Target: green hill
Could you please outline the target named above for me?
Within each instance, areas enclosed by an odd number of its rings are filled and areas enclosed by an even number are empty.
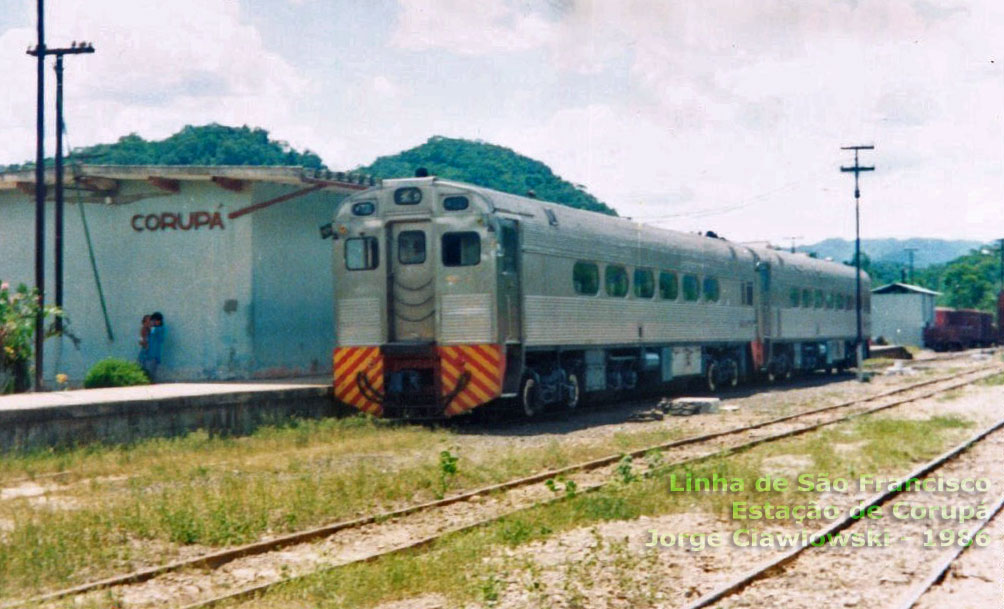
[[[161,165],[247,165],[251,166],[284,165],[320,168],[324,166],[319,156],[308,150],[301,152],[292,149],[287,143],[270,139],[268,131],[258,128],[224,126],[215,123],[201,126],[186,126],[180,131],[163,140],[148,141],[136,134],[130,134],[119,138],[117,142],[110,144],[101,144],[75,149],[72,156],[88,164]],[[24,169],[32,167],[33,162],[18,166],[11,166],[6,169]],[[51,163],[51,159],[47,159],[47,165]]]
[[[434,136],[421,145],[391,156],[380,157],[370,165],[358,170],[383,178],[412,177],[418,167],[425,167],[431,175],[465,182],[517,195],[524,195],[532,189],[539,199],[616,216],[616,211],[598,200],[581,186],[572,184],[555,175],[547,165],[504,147],[483,142]]]

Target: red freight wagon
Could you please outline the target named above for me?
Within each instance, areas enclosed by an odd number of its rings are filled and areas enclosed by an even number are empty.
[[[924,342],[926,347],[939,351],[958,350],[979,347],[991,346],[997,342],[997,329],[994,324],[994,318],[992,313],[968,309],[957,309],[939,307],[935,309],[935,324],[924,329]]]

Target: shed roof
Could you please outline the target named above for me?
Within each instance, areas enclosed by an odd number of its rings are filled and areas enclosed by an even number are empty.
[[[914,293],[930,295],[936,296],[942,293],[918,286],[899,282],[894,282],[889,284],[877,287],[872,290],[872,294],[891,294]]]
[[[181,181],[196,181],[213,182],[225,189],[239,190],[245,182],[260,182],[297,185],[347,194],[363,190],[379,183],[375,177],[359,173],[342,172],[293,166],[185,166],[163,165],[93,165],[72,163],[67,165],[64,171],[64,179],[67,190],[85,191],[89,196],[88,200],[99,200],[114,196],[121,182],[130,181],[147,182],[161,190],[176,192]],[[27,170],[0,172],[0,192],[19,190],[26,194],[35,194],[35,170]],[[45,171],[45,183],[50,186],[55,180],[55,168],[47,167]],[[50,199],[53,191],[47,187],[47,195]]]

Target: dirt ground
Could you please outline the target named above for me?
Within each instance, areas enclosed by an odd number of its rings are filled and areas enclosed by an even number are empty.
[[[696,550],[688,546],[646,548],[653,530],[668,533],[730,533],[736,525],[699,512],[608,523],[578,529],[509,553],[500,560],[500,568],[510,569],[499,602],[473,605],[479,607],[563,607],[587,609],[613,607],[682,607],[755,566],[773,560],[779,550],[763,548],[738,548],[727,542],[721,547]],[[724,607],[895,607],[901,596],[920,583],[943,554],[939,549],[923,549],[921,537],[925,528],[966,529],[953,521],[904,521],[890,533],[914,539],[888,548],[856,548],[839,551],[808,551],[780,575],[715,605]],[[921,607],[1002,607],[1002,580],[1004,549],[1004,517],[998,517],[990,528],[989,547],[969,549],[943,584],[926,594]],[[968,386],[950,398],[931,398],[877,416],[920,419],[936,415],[955,415],[974,422],[979,429],[1004,417],[1004,386]],[[909,498],[910,504],[933,505],[994,503],[1004,491],[1004,477],[999,460],[1004,451],[1004,433],[999,433],[944,470],[944,477],[987,477],[993,484],[985,495],[923,493]],[[790,475],[805,464],[801,455],[784,455],[770,459],[779,475]],[[874,492],[832,495],[819,500],[846,510]],[[767,406],[774,396],[761,395],[744,404],[746,411]],[[764,527],[760,533],[785,532],[785,527]],[[817,399],[828,397],[825,389],[816,388]],[[852,394],[860,385],[847,385]],[[855,450],[853,443],[839,450]]]

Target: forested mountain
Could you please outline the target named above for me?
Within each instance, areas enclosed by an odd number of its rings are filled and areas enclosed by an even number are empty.
[[[359,170],[383,178],[413,177],[416,168],[425,167],[431,175],[466,182],[518,195],[524,195],[532,189],[538,198],[577,208],[617,215],[613,209],[598,200],[581,186],[572,184],[555,175],[549,167],[543,163],[519,154],[508,148],[483,142],[434,136],[421,145],[394,155],[380,157],[370,165]]]
[[[971,240],[949,240],[922,238],[898,239],[886,238],[884,239],[862,239],[862,250],[868,253],[873,263],[882,262],[900,264],[909,262],[908,248],[916,248],[914,255],[914,268],[920,268],[935,264],[943,264],[966,254],[971,250],[980,246],[982,242]],[[796,247],[798,251],[811,252],[820,258],[831,258],[835,260],[846,260],[852,258],[854,251],[854,241],[837,238],[830,238],[814,244]]]
[[[270,139],[268,131],[259,128],[233,127],[216,124],[200,126],[186,126],[177,133],[159,141],[148,141],[135,134],[125,135],[113,144],[100,144],[73,150],[73,157],[89,164],[184,165],[249,165],[254,166],[277,165],[302,166],[314,168],[324,167],[319,156],[308,150],[301,152],[292,149],[287,143]],[[27,163],[20,166],[12,166],[7,169],[29,168],[34,164]]]
[[[930,265],[924,268],[915,268],[913,283],[942,293],[937,300],[937,305],[961,308],[975,308],[990,311],[996,310],[996,299],[1000,284],[1001,261],[999,245],[985,244],[947,263]],[[871,276],[873,287],[903,280],[908,271],[906,264],[883,261],[873,261],[863,251],[862,266]],[[853,257],[847,263],[853,263]]]

